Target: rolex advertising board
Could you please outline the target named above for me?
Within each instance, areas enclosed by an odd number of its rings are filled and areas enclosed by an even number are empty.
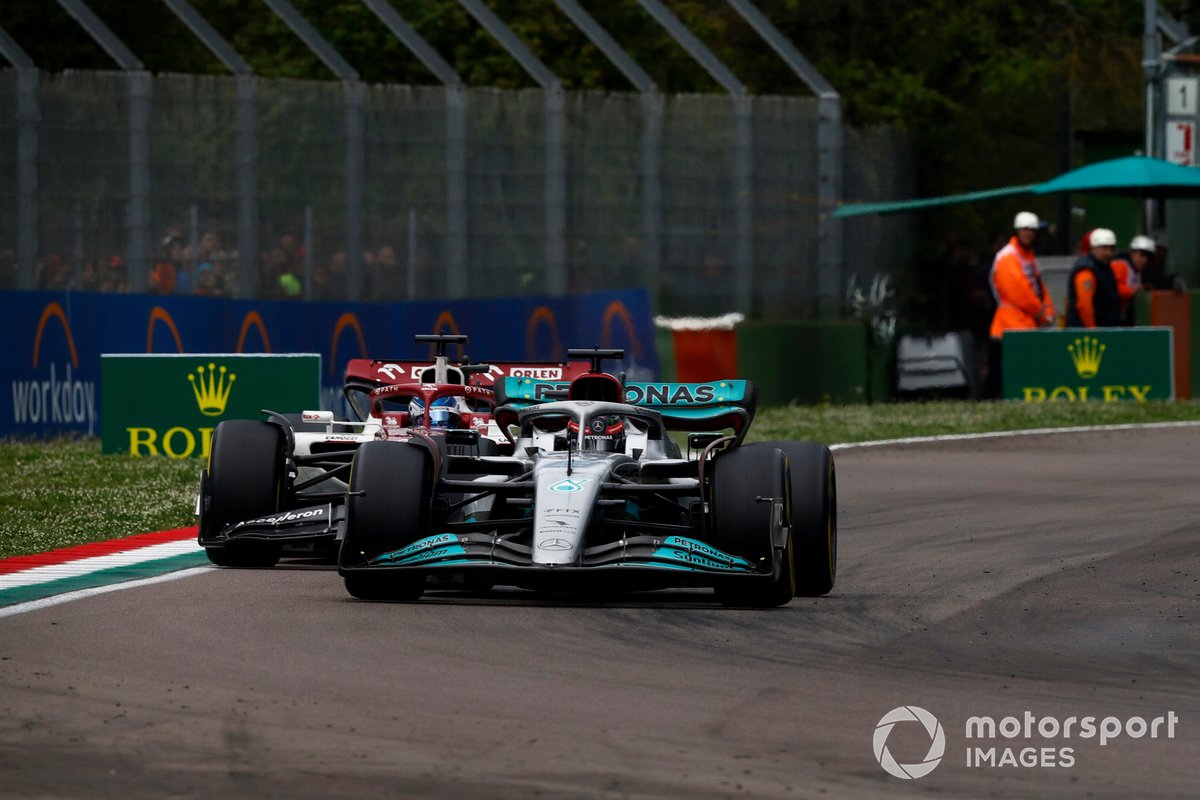
[[[1054,401],[1077,402],[1107,402],[1173,399],[1175,394],[1172,352],[1172,329],[1167,327],[1141,327],[1137,328],[1010,331],[1004,334],[1002,360],[1004,397],[1029,403]]]
[[[160,455],[178,459],[192,457],[207,458],[213,430],[223,419],[263,419],[262,409],[286,413],[320,409],[321,358],[319,354],[266,355],[226,354],[105,354],[101,356],[100,384],[102,452],[147,456]]]

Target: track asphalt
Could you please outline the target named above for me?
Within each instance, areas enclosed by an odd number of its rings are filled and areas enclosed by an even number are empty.
[[[484,595],[432,591],[416,604],[376,604],[351,600],[332,569],[298,562],[262,572],[206,568],[175,579],[0,617],[0,796],[106,798],[217,797],[358,798],[801,797],[1200,797],[1200,429],[1119,430],[838,451],[840,553],[838,582],[832,595],[769,611],[721,609],[706,592],[662,592],[585,602],[501,589]],[[943,727],[944,753],[936,768],[914,781],[891,777],[876,760],[877,738],[897,764],[917,764],[930,755],[932,736],[916,721],[875,732],[884,714],[901,705],[927,709]],[[965,738],[969,717],[1024,720],[1034,718],[1031,737]],[[1116,719],[1122,732],[1105,743],[1078,735],[1087,716]],[[1151,722],[1175,716],[1171,738],[1165,721],[1151,738]],[[1073,716],[1077,725],[1067,739],[1060,725]]]

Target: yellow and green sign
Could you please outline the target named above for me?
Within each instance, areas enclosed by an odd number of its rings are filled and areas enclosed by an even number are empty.
[[[1030,403],[1055,401],[1074,402],[1144,401],[1175,398],[1172,353],[1172,329],[1164,327],[1149,328],[1127,328],[1008,331],[1003,338],[1003,375],[1004,397]]]
[[[179,459],[195,456],[207,459],[213,430],[222,419],[263,419],[262,408],[288,414],[320,408],[320,376],[321,358],[319,354],[274,355],[216,354],[142,355],[104,354],[101,358],[101,422],[102,452],[149,456],[161,455]]]

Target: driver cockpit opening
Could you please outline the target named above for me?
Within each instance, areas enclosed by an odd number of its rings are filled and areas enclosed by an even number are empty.
[[[614,453],[631,453],[635,450],[644,450],[649,428],[646,422],[625,415],[615,414],[600,414],[587,417],[581,434],[579,419],[567,414],[547,414],[538,416],[529,422],[523,435],[530,440],[537,449],[544,452],[565,451],[570,447],[579,452]]]
[[[442,396],[432,401],[427,409],[424,401],[419,397],[412,398],[408,407],[408,412],[411,425],[436,430],[454,430],[462,427],[463,414],[470,410],[462,398],[451,396]]]

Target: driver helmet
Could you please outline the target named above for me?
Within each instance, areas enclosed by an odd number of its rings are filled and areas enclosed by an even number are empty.
[[[452,397],[439,397],[432,402],[428,420],[425,419],[425,405],[422,399],[418,397],[413,397],[409,405],[409,412],[411,423],[414,427],[427,427],[431,429],[458,429],[461,425],[461,417],[456,399]]]
[[[600,452],[623,452],[625,448],[625,425],[622,417],[615,415],[599,415],[588,420],[587,427],[584,434],[583,449]],[[579,429],[578,423],[572,420],[568,425],[568,429],[573,433],[577,433]]]

